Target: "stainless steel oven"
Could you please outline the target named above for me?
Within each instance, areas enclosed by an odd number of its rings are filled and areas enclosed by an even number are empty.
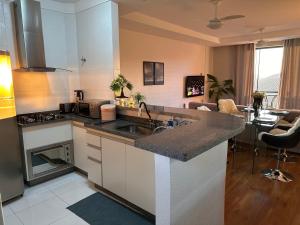
[[[30,184],[39,183],[38,180],[51,176],[54,176],[58,173],[63,173],[73,168],[74,166],[74,158],[73,141],[67,141],[61,143],[53,144],[46,146],[26,150],[26,167],[27,177]]]

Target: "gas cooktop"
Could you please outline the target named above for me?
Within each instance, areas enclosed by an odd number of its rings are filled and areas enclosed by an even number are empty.
[[[37,113],[33,113],[18,115],[17,118],[18,124],[22,125],[38,123],[46,123],[50,121],[59,120],[65,119],[64,118],[64,116],[60,114],[58,113],[60,112],[35,112]]]

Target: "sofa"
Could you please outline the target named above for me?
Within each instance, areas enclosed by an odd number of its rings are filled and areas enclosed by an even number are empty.
[[[238,142],[249,144],[253,143],[253,140],[250,140],[249,137],[254,137],[255,132],[255,128],[252,126],[247,125],[244,131],[236,137]],[[218,111],[217,104],[215,103],[210,103],[190,102],[189,104],[189,108],[192,109],[197,109],[197,107],[204,106],[205,106],[211,110],[212,111]],[[300,110],[285,110],[289,112],[289,114],[283,118],[285,120],[289,122],[292,122],[296,117],[300,116]],[[293,152],[300,153],[300,142],[297,147],[292,149],[289,149],[289,151]],[[245,105],[237,105],[238,110],[240,110],[240,111],[246,107]]]
[[[192,109],[197,109],[197,107],[204,106],[208,107],[211,111],[218,111],[217,104],[215,103],[204,103],[194,102],[190,102],[189,104],[189,108]],[[246,107],[245,105],[237,105],[238,110],[240,110],[240,111]]]

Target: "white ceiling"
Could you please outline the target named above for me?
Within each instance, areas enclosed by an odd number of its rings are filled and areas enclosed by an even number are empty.
[[[216,42],[212,45],[235,43],[239,42],[252,41],[255,39],[260,39],[262,35],[257,32],[259,28],[265,27],[263,37],[272,40],[288,38],[300,35],[300,0],[223,0],[219,8],[219,17],[235,14],[241,14],[246,16],[245,18],[226,22],[222,28],[218,30],[212,30],[206,27],[208,20],[213,17],[213,7],[209,0],[116,0],[119,4],[120,10],[121,24],[127,27],[141,29],[147,27],[156,28],[160,30],[164,30],[163,26],[167,27],[168,32],[172,32],[182,30],[181,35],[188,36],[193,33],[192,38],[201,39],[200,35],[209,35],[209,38],[203,39],[206,41]],[[218,41],[214,41],[213,37],[218,39]],[[174,29],[168,29],[174,25]]]

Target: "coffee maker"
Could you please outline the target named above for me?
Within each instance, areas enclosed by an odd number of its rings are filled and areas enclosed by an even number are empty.
[[[76,103],[81,102],[84,100],[84,94],[83,90],[74,90],[74,98]]]

